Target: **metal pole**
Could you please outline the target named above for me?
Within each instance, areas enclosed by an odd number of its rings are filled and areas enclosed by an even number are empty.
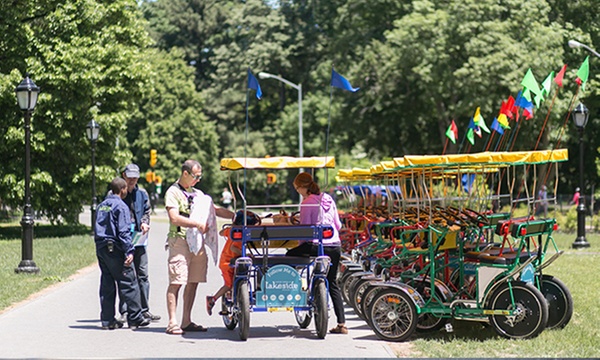
[[[585,213],[586,209],[585,207],[584,186],[584,159],[583,152],[584,154],[583,133],[583,126],[579,128],[579,145],[580,149],[579,160],[580,184],[579,183],[580,192],[579,203],[577,207],[577,237],[575,241],[572,245],[573,248],[585,248],[590,247],[590,244],[587,242],[585,234]]]
[[[30,128],[31,110],[26,110],[24,115],[25,121],[25,196],[24,213],[20,223],[22,227],[22,259],[15,271],[17,273],[39,273],[40,269],[38,268],[33,260],[33,229],[34,221],[33,210],[31,204],[30,181]]]
[[[96,192],[96,188],[95,165],[95,141],[93,140],[91,141],[92,157],[91,156],[92,164],[92,193],[91,216],[91,220],[92,232],[95,236],[95,229],[96,211],[97,203]]]

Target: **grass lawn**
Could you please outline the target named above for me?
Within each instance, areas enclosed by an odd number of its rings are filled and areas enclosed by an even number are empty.
[[[51,285],[65,280],[79,270],[96,262],[94,241],[89,233],[89,227],[52,227],[48,225],[36,225],[33,243],[33,260],[40,269],[40,274],[16,274],[14,270],[19,264],[21,260],[21,249],[20,228],[12,224],[8,226],[4,224],[0,227],[0,285],[0,312],[7,307],[22,300],[35,293]]]

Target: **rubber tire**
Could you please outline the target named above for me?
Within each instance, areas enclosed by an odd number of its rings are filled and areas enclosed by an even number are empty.
[[[512,305],[510,287],[512,287],[512,296],[518,308],[522,309],[521,318],[518,313],[513,326],[505,322],[509,319],[503,315],[490,315],[489,320],[490,324],[498,334],[506,338],[515,339],[529,339],[538,336],[545,328],[548,321],[548,306],[546,300],[540,291],[531,284],[520,281],[513,281],[509,284],[505,283],[499,286],[490,299],[489,308],[495,310],[500,310],[511,309]]]
[[[546,326],[547,329],[562,329],[568,324],[572,316],[574,307],[571,293],[564,283],[554,276],[548,275],[542,275],[541,282],[541,291],[549,305],[549,313],[548,322]]]
[[[369,307],[378,292],[387,288],[380,286],[373,286],[366,289],[362,297],[360,307],[361,305],[361,310],[365,321],[370,328],[372,328],[372,324],[370,316],[368,316]]]
[[[249,291],[249,285],[247,281],[240,281],[237,286],[236,299],[238,310],[239,336],[242,341],[246,341],[249,336],[250,314]]]
[[[366,290],[370,286],[370,282],[374,279],[360,279],[350,291],[350,299],[351,305],[354,310],[356,314],[360,319],[365,320],[365,314],[363,313],[361,304],[363,296]]]
[[[295,318],[298,324],[301,329],[306,329],[310,324],[312,320],[313,315],[311,310],[304,310],[298,311],[294,311]]]
[[[228,307],[226,303],[226,298],[224,294],[221,299],[221,303],[222,305],[221,307],[223,311],[228,311],[230,315],[222,315],[222,317],[225,327],[229,330],[234,330],[238,323],[236,315],[233,312],[233,306],[229,307]]]
[[[328,313],[327,288],[324,280],[318,279],[314,286],[314,290],[313,305],[314,309],[313,312],[315,320],[315,328],[319,339],[324,339],[327,333],[328,321]]]
[[[400,342],[406,340],[413,335],[416,329],[418,319],[416,306],[412,299],[402,290],[395,288],[386,288],[378,292],[369,306],[367,313],[371,321],[372,329],[378,337],[386,341]]]

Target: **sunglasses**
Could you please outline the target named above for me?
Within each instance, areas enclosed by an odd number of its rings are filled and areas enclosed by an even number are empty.
[[[202,179],[202,175],[201,174],[199,175],[194,175],[190,173],[188,173],[194,180],[198,181]]]

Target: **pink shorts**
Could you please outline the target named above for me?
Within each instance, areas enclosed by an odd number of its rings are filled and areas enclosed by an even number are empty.
[[[203,283],[207,282],[207,277],[208,259],[204,247],[195,255],[191,252],[185,238],[178,237],[168,238],[169,259],[168,260],[169,284],[176,284],[183,285],[189,283]]]

